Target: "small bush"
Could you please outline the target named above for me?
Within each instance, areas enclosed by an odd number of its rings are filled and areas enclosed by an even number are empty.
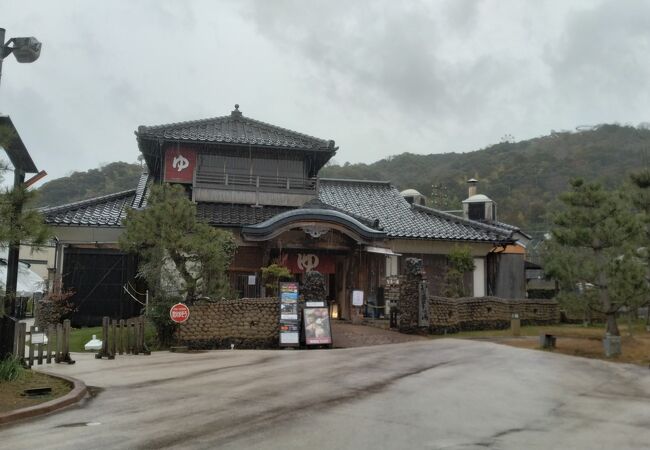
[[[65,289],[59,284],[55,284],[52,290],[46,294],[44,298],[37,303],[36,324],[39,328],[45,328],[49,325],[56,325],[66,319],[70,318],[71,314],[77,309],[71,299],[74,294],[74,290]]]
[[[21,362],[19,358],[10,356],[0,361],[0,381],[12,381],[16,380],[22,376],[24,369]]]

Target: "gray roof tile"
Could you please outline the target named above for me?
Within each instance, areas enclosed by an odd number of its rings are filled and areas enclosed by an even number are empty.
[[[126,216],[127,209],[132,207],[136,194],[136,190],[130,190],[104,196],[54,207],[40,209],[46,223],[52,225],[67,226],[95,226],[116,227],[121,226],[121,222]]]
[[[250,205],[238,204],[208,203],[197,203],[197,217],[212,225],[231,225],[235,226],[246,225],[251,225],[263,222],[277,215],[296,208],[275,206],[254,207]]]
[[[326,151],[331,152],[335,151],[334,141],[325,140],[273,125],[243,116],[236,104],[236,110],[232,111],[230,115],[200,120],[174,123],[154,126],[140,126],[136,134],[140,138],[163,139],[194,142],[245,144],[285,148]]]
[[[385,231],[389,237],[402,238],[497,242],[508,241],[517,227],[500,223],[490,225],[465,219],[426,207],[409,204],[389,182],[321,179],[320,184],[319,198],[308,202],[303,208],[333,209],[347,214],[378,230]],[[147,189],[147,176],[143,175],[138,184],[137,189],[41,210],[47,223],[54,225],[99,226],[120,226],[129,207],[139,208],[146,207]],[[236,226],[257,224],[295,208],[276,206],[253,207],[241,204],[197,203],[197,217],[213,225]]]
[[[429,208],[409,204],[389,182],[379,182],[352,180],[321,179],[319,197],[321,201],[357,216],[363,217],[370,221],[379,220],[379,226],[392,237],[474,241],[487,241],[491,242],[508,240],[512,234],[511,230],[464,219]]]

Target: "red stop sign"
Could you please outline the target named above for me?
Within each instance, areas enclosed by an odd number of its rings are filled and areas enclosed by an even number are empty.
[[[189,318],[190,312],[189,308],[185,304],[181,303],[177,303],[170,308],[170,316],[171,320],[177,323],[183,323]]]

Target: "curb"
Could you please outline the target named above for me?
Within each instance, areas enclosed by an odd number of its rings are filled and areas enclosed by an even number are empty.
[[[3,425],[25,419],[36,417],[50,413],[76,403],[85,397],[88,392],[86,385],[83,381],[70,377],[57,374],[58,375],[43,371],[40,372],[56,378],[63,379],[72,385],[72,390],[65,395],[43,403],[19,409],[4,413],[0,413],[0,425]]]

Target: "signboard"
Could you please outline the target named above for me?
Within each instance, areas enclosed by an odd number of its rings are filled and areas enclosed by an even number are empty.
[[[31,344],[44,344],[45,342],[45,333],[43,332],[34,332],[32,333],[31,334]]]
[[[327,307],[320,307],[316,308],[305,308],[304,313],[305,335],[306,345],[315,345],[332,344],[331,330],[329,316],[329,311]]]
[[[321,253],[322,254],[305,252],[303,253],[283,253],[279,261],[279,264],[288,268],[291,273],[302,273],[312,271],[317,271],[323,274],[331,274],[335,273],[335,259],[334,255]]]
[[[173,322],[180,323],[186,322],[190,315],[190,310],[185,304],[181,303],[177,303],[170,308],[170,317]]]
[[[325,307],[325,302],[323,301],[306,301],[305,304],[305,306],[309,308],[314,307]]]
[[[299,346],[299,333],[300,325],[298,315],[298,282],[282,282],[280,285],[280,325],[279,342],[280,346]]]
[[[352,305],[355,306],[363,306],[364,302],[364,292],[361,290],[353,290],[352,295]]]
[[[196,151],[193,149],[178,147],[180,148],[167,148],[165,152],[164,175],[164,182],[185,183],[192,184],[197,158]]]

